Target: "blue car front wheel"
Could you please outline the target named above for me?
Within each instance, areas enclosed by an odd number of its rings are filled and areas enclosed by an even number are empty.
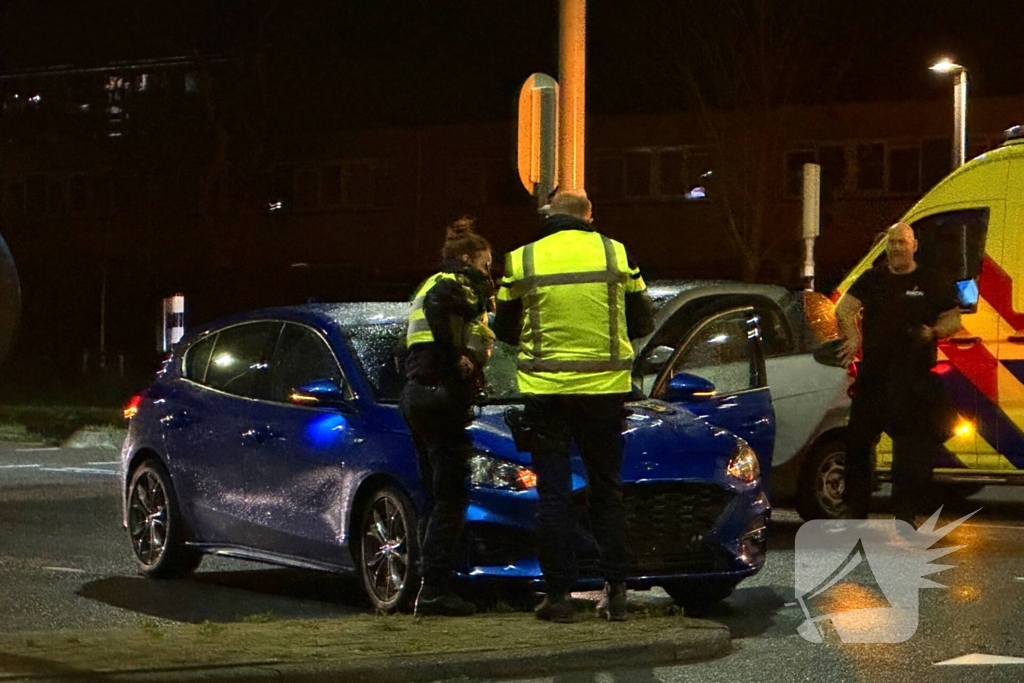
[[[374,607],[378,610],[388,612],[403,610],[410,606],[419,587],[417,525],[416,513],[410,499],[393,486],[385,486],[373,494],[362,512],[360,527],[360,571],[365,589]]]

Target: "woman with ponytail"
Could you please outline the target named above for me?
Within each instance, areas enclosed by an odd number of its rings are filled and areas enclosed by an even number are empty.
[[[492,257],[490,243],[476,232],[473,218],[463,217],[449,226],[441,253],[440,270],[417,287],[410,310],[407,337],[409,353],[406,363],[407,382],[399,405],[412,433],[419,457],[422,487],[428,498],[428,511],[420,526],[420,573],[423,581],[415,604],[415,614],[465,616],[475,613],[474,605],[455,594],[451,588],[468,499],[466,484],[472,447],[466,428],[473,418],[471,406],[474,395],[480,390],[483,367],[489,356],[494,337],[486,323],[493,285],[489,276]]]

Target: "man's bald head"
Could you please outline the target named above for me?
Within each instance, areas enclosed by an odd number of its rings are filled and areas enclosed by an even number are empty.
[[[592,215],[592,206],[584,189],[559,191],[552,199],[546,210],[547,215],[554,215],[559,214],[573,216],[590,222]]]
[[[887,229],[887,235],[891,238],[897,235],[899,235],[905,238],[909,236],[910,239],[914,239],[914,235],[912,227],[908,224],[904,222],[896,222]]]
[[[898,222],[887,228],[886,252],[890,270],[896,273],[905,273],[913,271],[916,267],[914,256],[917,250],[918,244],[911,226],[904,222]]]

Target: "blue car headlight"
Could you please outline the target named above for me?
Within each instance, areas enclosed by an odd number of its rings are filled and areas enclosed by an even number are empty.
[[[498,459],[484,453],[476,453],[470,460],[470,482],[471,486],[524,491],[536,487],[536,475],[531,469]]]
[[[738,443],[733,455],[728,464],[726,470],[727,475],[746,483],[753,483],[760,475],[760,469],[758,460],[756,454],[747,442],[742,439],[738,439]]]

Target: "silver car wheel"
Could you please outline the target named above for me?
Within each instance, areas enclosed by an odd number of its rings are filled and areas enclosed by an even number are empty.
[[[841,450],[835,450],[825,455],[817,471],[814,490],[820,506],[827,515],[834,518],[841,517],[844,506],[843,495],[845,488],[845,452]]]

